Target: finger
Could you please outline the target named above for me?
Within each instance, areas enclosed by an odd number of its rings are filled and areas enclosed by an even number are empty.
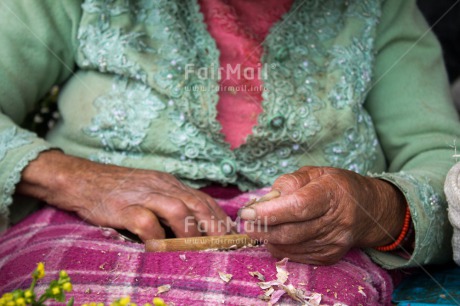
[[[292,256],[296,255],[301,256],[308,256],[312,259],[327,262],[336,261],[343,257],[353,245],[353,239],[350,234],[337,229],[336,231],[332,231],[320,237],[298,243],[289,244],[281,243],[279,244],[269,240],[267,242],[267,247],[275,253],[276,253],[280,256],[286,256],[288,254]]]
[[[275,181],[272,186],[272,190],[277,190],[283,195],[288,195],[293,193],[306,185],[311,181],[310,172],[315,171],[313,170],[317,168],[309,167],[303,167],[297,171],[279,176]]]
[[[207,207],[211,210],[216,217],[216,218],[221,220],[225,220],[228,216],[225,212],[211,196],[198,190],[193,190],[192,193],[196,195],[199,198],[203,198]]]
[[[346,254],[347,250],[340,250],[335,247],[325,246],[320,248],[312,249],[308,247],[297,246],[297,248],[303,251],[294,253],[288,251],[284,247],[278,247],[275,245],[267,244],[266,247],[269,252],[276,258],[288,258],[292,261],[314,265],[329,265],[337,263]]]
[[[225,227],[220,232],[216,233],[210,233],[207,235],[211,235],[218,234],[216,235],[233,234],[237,234],[238,232],[238,228],[236,223],[229,217],[218,203],[211,197],[210,196],[199,191],[196,191],[203,194],[204,195],[209,207],[211,207],[213,211],[213,214],[217,216],[217,218],[221,224],[225,224]]]
[[[315,239],[325,234],[328,229],[319,218],[309,222],[284,223],[277,225],[265,227],[263,226],[254,226],[253,229],[258,229],[260,230],[246,233],[254,239],[260,239],[264,241],[268,241],[268,243],[273,244],[287,245],[296,244]]]
[[[239,212],[239,216],[243,219],[261,222],[270,226],[285,223],[300,222],[312,220],[320,217],[326,213],[330,207],[330,203],[332,195],[325,186],[318,181],[315,181],[298,190],[294,193],[289,195],[279,197],[268,202],[259,203],[249,207],[244,208]]]
[[[177,237],[194,237],[201,236],[201,233],[197,227],[196,220],[193,216],[193,214],[183,202],[181,199],[176,198],[159,194],[155,194],[154,201],[147,201],[143,205],[149,209],[169,226],[176,236]]]
[[[151,211],[146,208],[139,205],[135,205],[127,207],[123,210],[123,216],[122,227],[139,236],[143,241],[151,239],[162,239],[165,237],[165,233],[157,217]]]
[[[267,241],[267,245],[274,249],[277,249],[286,253],[293,254],[309,254],[325,252],[326,249],[334,249],[337,251],[340,249],[347,249],[350,247],[349,245],[345,246],[340,245],[336,243],[330,239],[312,239],[314,240],[304,241],[299,243],[287,244],[282,243],[280,244],[270,242],[272,241]]]
[[[210,197],[198,191],[191,191],[190,193],[184,194],[181,198],[189,209],[197,221],[198,226],[205,231],[207,235],[215,236],[218,235],[224,235],[230,232],[232,224],[230,219],[216,202]]]

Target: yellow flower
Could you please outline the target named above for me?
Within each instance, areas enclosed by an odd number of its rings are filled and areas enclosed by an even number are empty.
[[[72,289],[72,284],[69,282],[67,282],[62,285],[62,289],[67,292],[70,292]]]
[[[51,290],[51,291],[53,295],[57,295],[61,293],[59,292],[61,292],[59,287],[53,287]]]
[[[89,306],[89,305],[85,303],[85,304],[80,305],[82,306]]]
[[[2,298],[3,298],[5,302],[12,301],[13,299],[13,294],[11,293],[6,293],[4,294],[3,294]]]
[[[148,303],[146,303],[142,306],[152,306],[152,304]]]
[[[4,305],[9,306],[16,306],[16,303],[13,301],[9,301]]]
[[[121,298],[118,302],[120,306],[127,306],[130,302],[130,297],[128,296],[126,297]]]
[[[0,298],[0,306],[4,306],[6,303],[5,299],[3,298],[4,297]]]
[[[69,276],[68,275],[66,271],[65,270],[61,270],[59,275],[60,275],[61,278],[65,278]]]
[[[24,298],[18,298],[17,300],[16,298],[16,302],[15,300],[17,306],[26,306],[26,302]]]
[[[91,302],[90,301],[89,306],[96,306],[97,304],[95,302]]]
[[[38,279],[40,279],[44,277],[45,275],[45,267],[43,262],[39,262],[37,265],[36,271],[34,272],[34,276]]]
[[[128,305],[133,306],[137,306],[137,304],[135,303],[131,303]]]
[[[104,303],[97,303],[96,306],[104,306]]]
[[[159,298],[160,297],[155,297],[153,300],[153,305],[158,306],[166,306],[166,304],[163,299]]]
[[[27,298],[31,298],[33,296],[33,292],[30,290],[26,290],[24,294],[25,297]]]

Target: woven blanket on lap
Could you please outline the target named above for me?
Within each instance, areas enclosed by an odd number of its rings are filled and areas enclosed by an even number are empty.
[[[259,271],[267,281],[276,279],[276,271],[275,264],[278,260],[270,256],[264,247],[251,248],[225,252],[214,251],[155,253],[144,253],[143,245],[120,240],[115,231],[105,230],[86,223],[73,214],[47,207],[30,216],[0,236],[0,294],[18,288],[26,288],[31,284],[30,274],[40,261],[44,262],[47,273],[44,279],[39,282],[38,291],[43,290],[45,285],[49,280],[57,278],[59,270],[63,269],[67,270],[72,280],[74,290],[67,296],[75,296],[75,306],[92,301],[108,303],[122,296],[131,295],[131,300],[139,304],[150,302],[157,292],[158,287],[167,284],[171,286],[170,290],[159,295],[167,302],[172,302],[176,305],[268,305],[258,298],[264,292],[258,285],[259,280],[248,273],[252,271]],[[376,265],[361,250],[351,250],[341,262],[332,266],[314,266],[290,262],[286,265],[290,274],[287,283],[304,290],[306,295],[316,292],[322,294],[321,305],[333,305],[339,302],[349,305],[391,305],[392,282],[387,272]],[[261,195],[260,191],[255,193],[246,193],[231,200],[219,201],[226,211],[234,217],[238,209],[252,197]],[[279,305],[299,305],[286,294],[278,301]],[[219,271],[233,275],[232,280],[226,284],[219,276]]]

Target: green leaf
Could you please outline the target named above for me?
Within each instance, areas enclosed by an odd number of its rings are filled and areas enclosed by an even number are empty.
[[[20,289],[17,289],[12,292],[13,294],[14,299],[16,299],[24,296],[24,291]]]
[[[64,303],[65,301],[65,295],[63,291],[61,289],[61,292],[57,295],[54,296],[54,297],[56,301]]]
[[[56,280],[52,280],[49,285],[49,288],[51,288],[59,285],[58,281]]]
[[[74,304],[74,297],[71,297],[69,301],[67,302],[67,306],[73,306]]]

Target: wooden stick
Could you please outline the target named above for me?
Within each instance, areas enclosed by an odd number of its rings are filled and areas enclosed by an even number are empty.
[[[240,248],[246,246],[253,246],[258,244],[258,240],[251,239],[248,235],[242,234],[230,234],[232,235],[216,236],[207,236],[184,238],[162,239],[157,239],[147,240],[145,243],[145,250],[148,252],[161,252],[184,251],[195,251],[211,249],[227,250]],[[254,199],[245,204],[243,208],[249,207],[258,203],[269,201],[280,196],[280,192],[276,190],[271,191],[257,200]],[[232,233],[236,233],[235,232],[232,228]]]
[[[148,252],[162,252],[185,251],[195,251],[211,249],[227,250],[240,248],[244,246],[252,246],[256,245],[258,241],[250,238],[248,235],[242,234],[233,234],[235,235],[213,236],[208,236],[184,238],[162,239],[157,239],[147,240],[145,243],[145,250]]]

